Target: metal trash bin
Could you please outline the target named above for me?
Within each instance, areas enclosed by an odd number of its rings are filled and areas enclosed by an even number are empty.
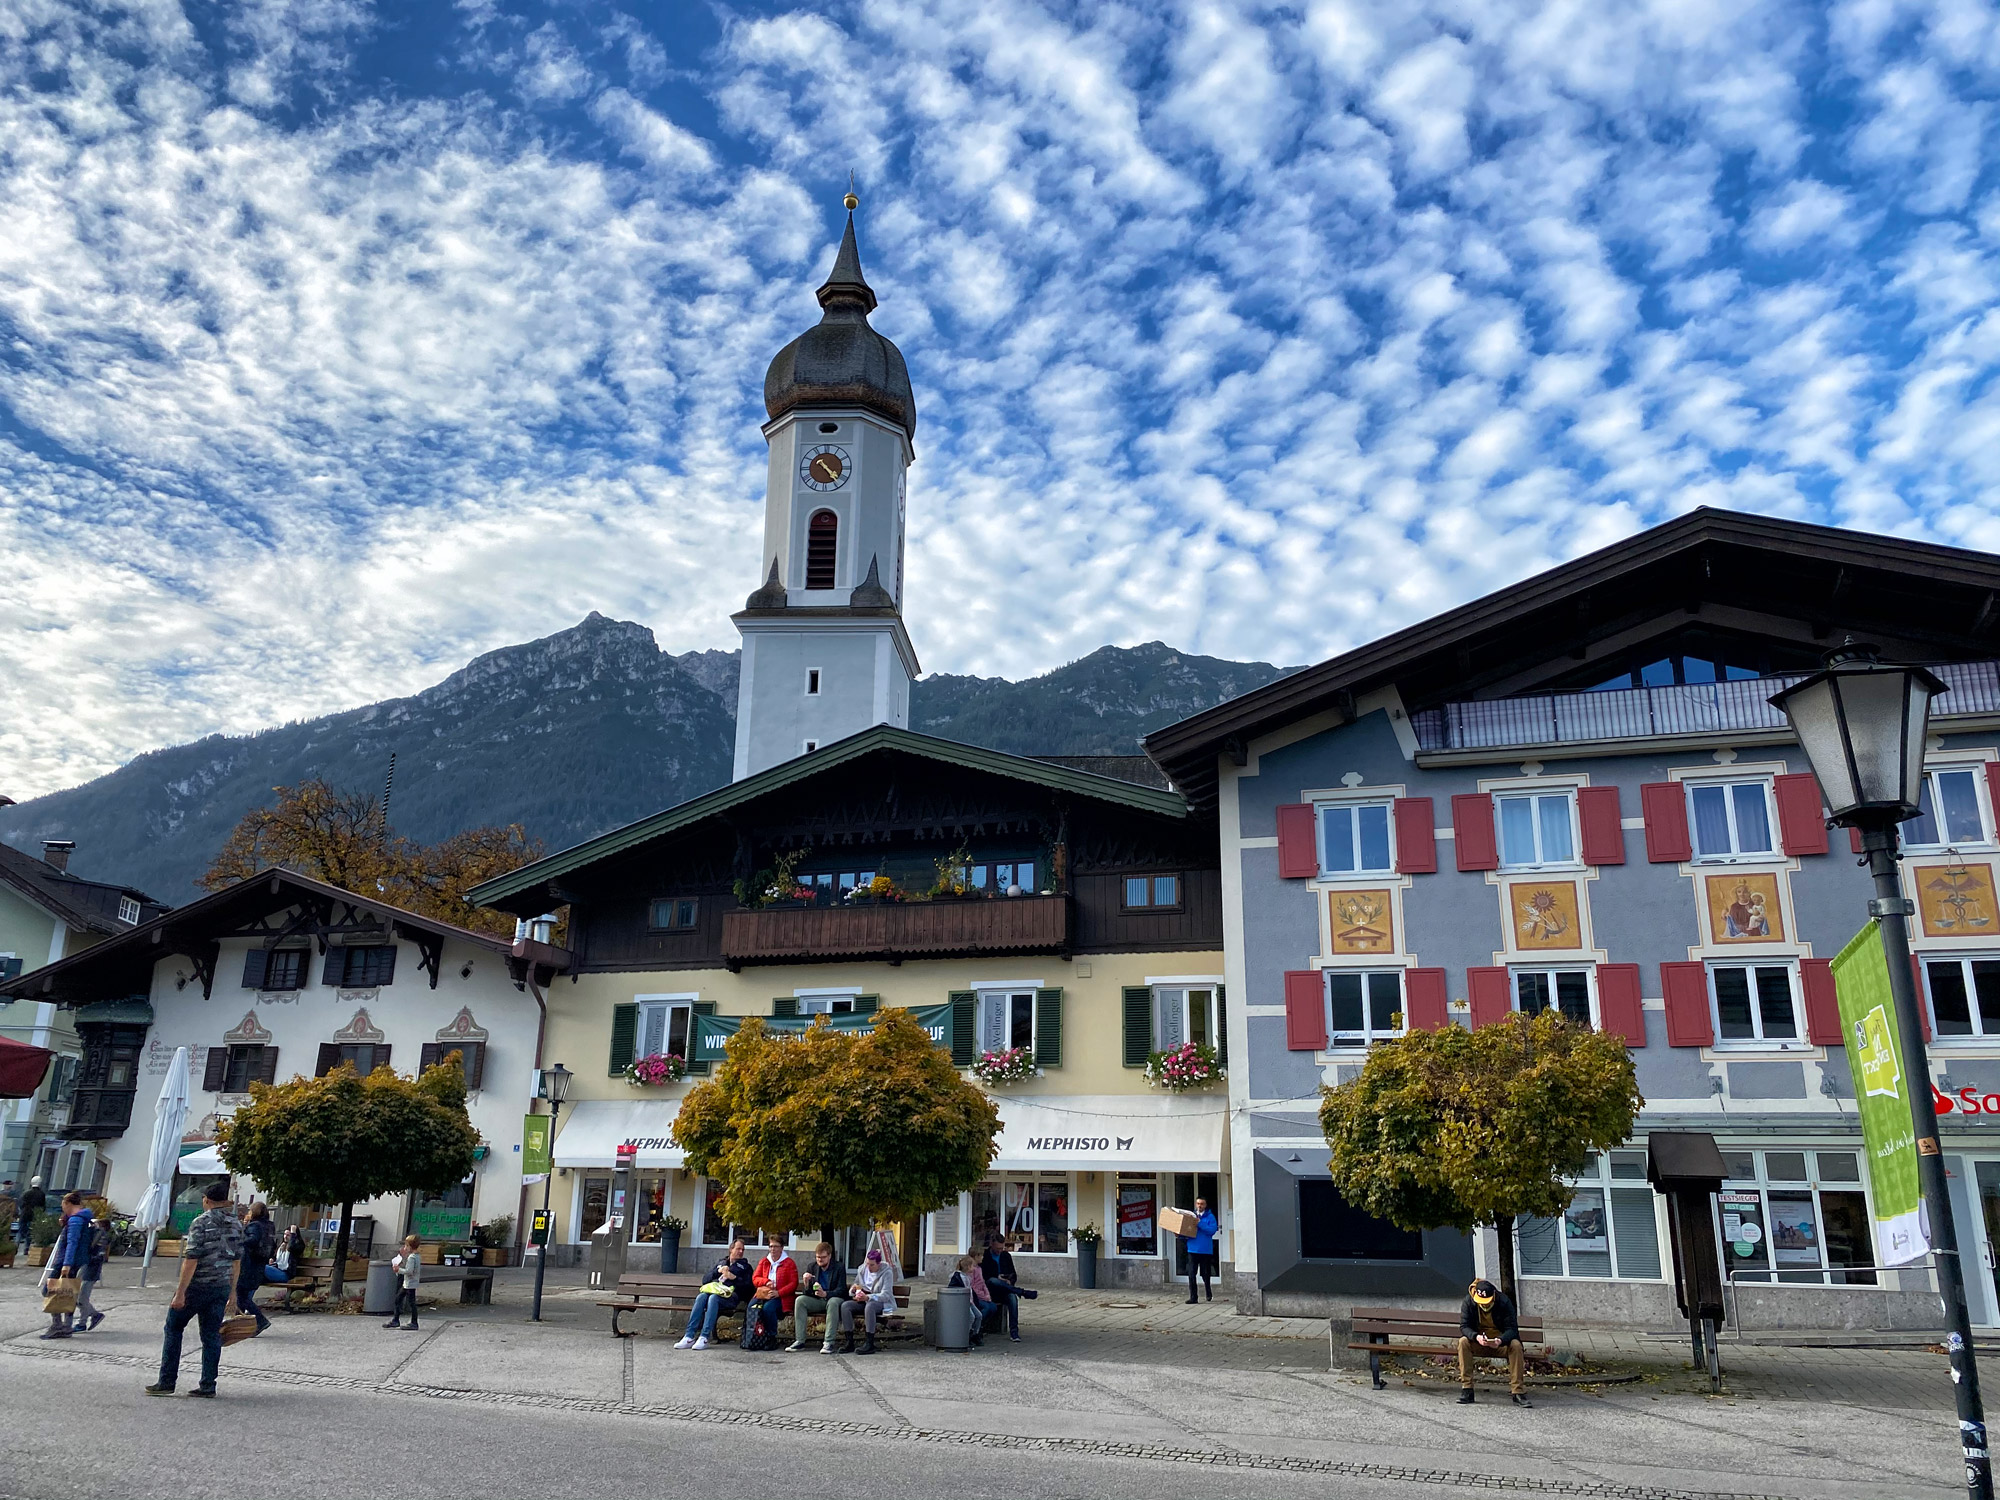
[[[398,1276],[395,1269],[389,1261],[371,1261],[368,1266],[363,1298],[363,1314],[387,1315],[394,1312]]]
[[[965,1352],[969,1350],[972,1309],[970,1288],[945,1286],[936,1293],[936,1318],[935,1347],[941,1351]]]

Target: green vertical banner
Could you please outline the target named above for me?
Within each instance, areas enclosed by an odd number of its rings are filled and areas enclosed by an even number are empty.
[[[1928,1081],[1908,1077],[1879,924],[1870,921],[1832,961],[1841,1023],[1856,1090],[1870,1182],[1878,1257],[1883,1266],[1908,1264],[1930,1253],[1928,1234],[1920,1214],[1921,1193],[1909,1089],[1928,1087]]]
[[[551,1116],[531,1113],[524,1117],[521,1172],[526,1177],[544,1176],[550,1172],[552,1163]]]

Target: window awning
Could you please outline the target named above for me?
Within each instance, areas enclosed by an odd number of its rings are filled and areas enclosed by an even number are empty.
[[[184,1149],[176,1164],[176,1174],[187,1176],[220,1175],[226,1174],[229,1170],[222,1160],[219,1145],[212,1143],[206,1145]]]
[[[1146,1095],[997,1097],[1002,1124],[993,1170],[1220,1171],[1227,1101],[1225,1096]]]
[[[618,1146],[629,1141],[639,1147],[633,1163],[640,1170],[684,1167],[686,1153],[673,1141],[671,1127],[679,1109],[679,1102],[653,1099],[629,1101],[588,1100],[565,1107],[554,1145],[553,1160],[556,1167],[614,1167]]]

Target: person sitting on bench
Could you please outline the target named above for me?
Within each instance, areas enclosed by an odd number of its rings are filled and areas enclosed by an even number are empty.
[[[957,1259],[955,1272],[946,1285],[955,1287],[964,1286],[969,1290],[972,1312],[969,1341],[972,1347],[982,1346],[984,1325],[987,1317],[998,1310],[977,1260],[968,1254]]]
[[[991,1235],[981,1265],[981,1270],[994,1302],[1006,1310],[1009,1339],[1019,1343],[1019,1303],[1021,1299],[1035,1300],[1039,1292],[1021,1286],[1006,1237],[996,1232]]]
[[[826,1319],[822,1353],[835,1354],[837,1332],[844,1335],[844,1352],[854,1351],[853,1304],[848,1297],[848,1278],[845,1266],[835,1255],[833,1245],[823,1240],[815,1247],[814,1260],[802,1274],[799,1293],[794,1303],[794,1339],[787,1352],[797,1352],[808,1348],[807,1330],[810,1317],[824,1315]]]
[[[695,1298],[683,1338],[674,1346],[678,1349],[707,1350],[721,1317],[738,1309],[747,1298],[752,1286],[753,1271],[745,1256],[745,1243],[739,1238],[730,1242],[723,1258],[712,1268],[709,1279]]]
[[[776,1348],[777,1331],[782,1317],[792,1312],[799,1279],[798,1267],[785,1252],[783,1235],[769,1232],[766,1243],[766,1257],[757,1264],[754,1274],[753,1306],[758,1309],[762,1328],[771,1341],[768,1347]]]
[[[866,1344],[857,1354],[871,1354],[876,1352],[876,1331],[879,1317],[884,1313],[893,1314],[897,1307],[895,1292],[895,1270],[884,1259],[879,1249],[871,1248],[867,1252],[863,1268],[857,1273],[850,1297],[864,1309]]]
[[[1526,1407],[1532,1405],[1525,1393],[1525,1354],[1514,1304],[1490,1282],[1482,1279],[1472,1282],[1461,1309],[1461,1334],[1457,1348],[1462,1392],[1458,1402],[1470,1405],[1474,1400],[1474,1362],[1480,1354],[1505,1352],[1508,1361],[1511,1398],[1515,1405]]]

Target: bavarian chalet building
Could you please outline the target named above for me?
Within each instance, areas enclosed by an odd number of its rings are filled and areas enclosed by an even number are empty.
[[[1865,920],[1870,887],[1844,832],[1828,830],[1817,782],[1770,696],[1850,638],[1877,644],[1885,659],[1930,665],[1951,689],[1934,703],[1923,816],[1903,826],[1903,868],[1936,1085],[1959,1106],[1940,1121],[1967,1267],[1994,1266],[2000,1202],[2000,917],[1994,897],[2000,746],[2000,559],[1979,553],[1704,509],[1347,653],[1150,736],[1146,748],[1198,812],[1214,812],[1220,832],[1229,1034],[1235,1295],[1243,1310],[1319,1314],[1389,1298],[1455,1302],[1474,1270],[1492,1270],[1492,1234],[1404,1233],[1348,1207],[1332,1184],[1316,1115],[1320,1087],[1354,1075],[1372,1043],[1412,1027],[1475,1026],[1547,1006],[1627,1039],[1646,1103],[1634,1140],[1594,1161],[1563,1220],[1520,1223],[1517,1252],[1529,1307],[1568,1319],[1666,1327],[1676,1323],[1665,1221],[1645,1180],[1646,1134],[1663,1128],[1712,1131],[1730,1169],[1715,1222],[1734,1307],[1748,1325],[1932,1327],[1938,1312],[1929,1272],[1876,1267],[1852,1083],[1828,963]],[[1994,1272],[1968,1270],[1975,1322],[2000,1326]]]
[[[882,1006],[910,1008],[959,1065],[1016,1048],[1033,1055],[1034,1073],[994,1089],[1004,1125],[989,1178],[955,1204],[901,1227],[896,1239],[906,1273],[936,1268],[999,1229],[1009,1234],[1029,1285],[1074,1280],[1073,1228],[1102,1231],[1101,1274],[1112,1284],[1156,1283],[1180,1270],[1180,1242],[1159,1232],[1158,1209],[1204,1195],[1227,1211],[1226,1102],[1221,1088],[1166,1095],[1145,1082],[1148,1053],[1186,1041],[1224,1042],[1221,877],[1213,815],[1194,813],[1144,756],[1035,760],[933,738],[908,730],[909,685],[920,669],[902,616],[906,472],[915,455],[916,404],[902,354],[867,323],[876,300],[863,275],[851,216],[830,277],[817,292],[824,318],[775,356],[765,382],[770,460],[759,586],[736,618],[743,640],[734,783],[476,887],[471,898],[527,918],[565,906],[573,981],[552,988],[542,1061],[575,1074],[554,1138],[554,1259],[570,1259],[612,1216],[612,1168],[621,1144],[636,1147],[637,1195],[622,1232],[647,1241],[670,1215],[689,1224],[686,1243],[718,1248],[736,1232],[716,1211],[717,1185],[690,1174],[671,1129],[688,1087],[712,1069],[741,1019],[861,1026]],[[635,1064],[669,1055],[689,1061],[688,1078],[645,1083]],[[868,1226],[847,1226],[840,1253],[857,1262]]]

